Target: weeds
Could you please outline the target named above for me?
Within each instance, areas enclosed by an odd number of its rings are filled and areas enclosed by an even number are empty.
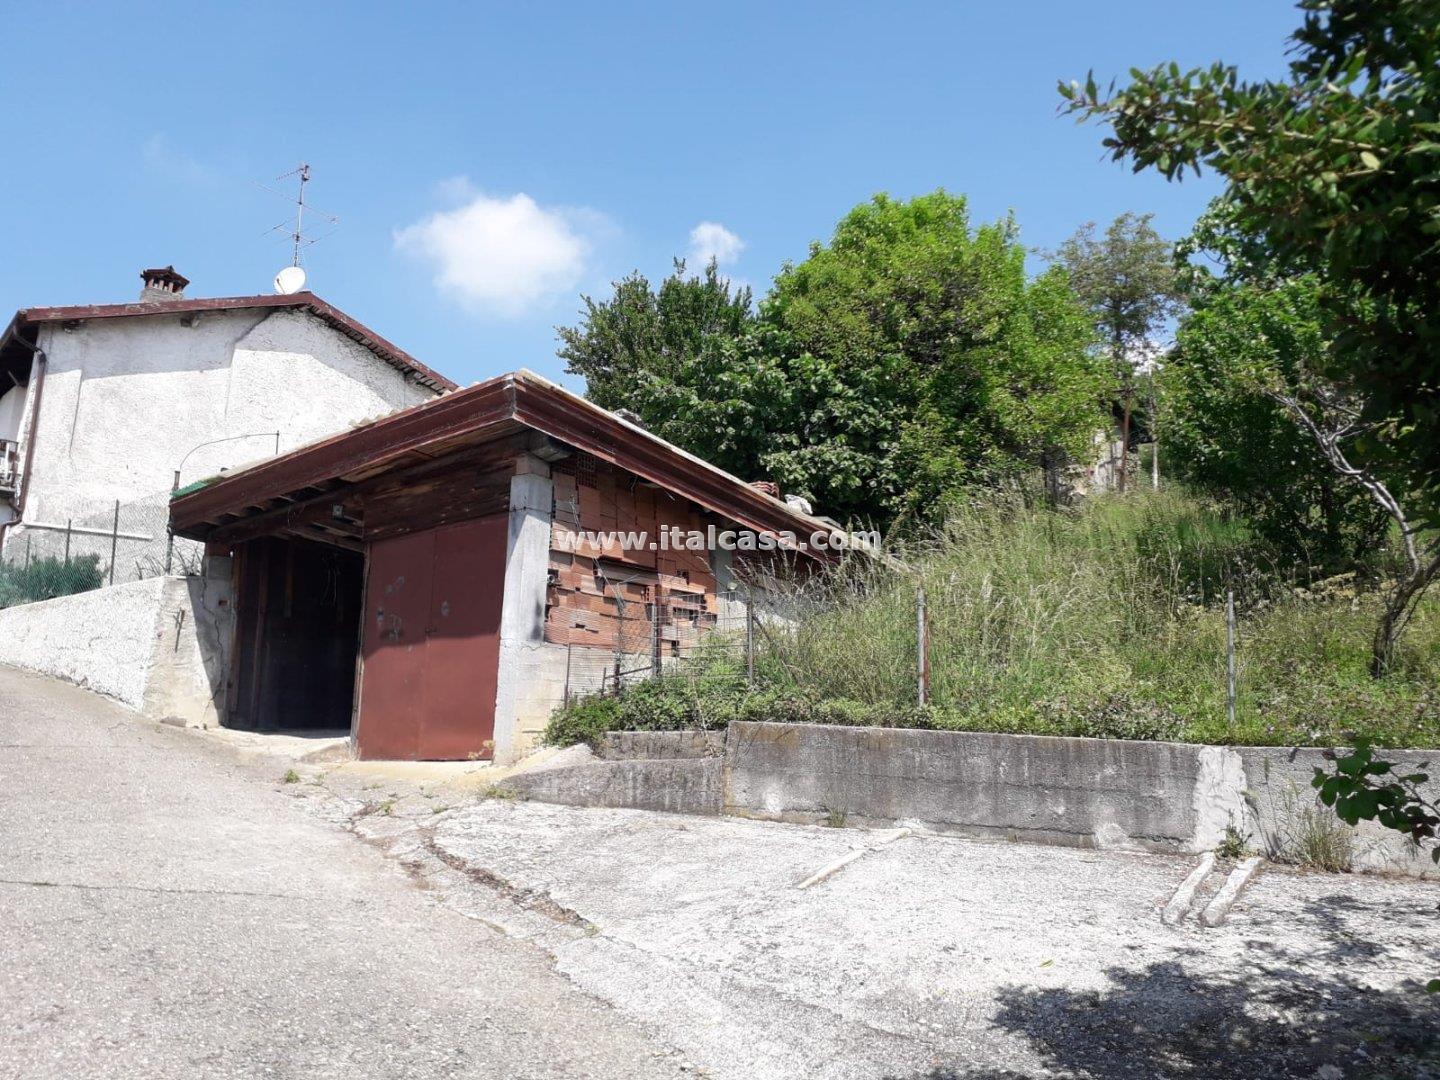
[[[1355,833],[1331,811],[1319,804],[1318,800],[1290,781],[1281,793],[1276,832],[1270,843],[1270,855],[1274,860],[1329,872],[1349,872],[1352,868],[1355,852]]]
[[[1221,859],[1234,861],[1244,858],[1248,850],[1245,838],[1232,824],[1226,827],[1224,837],[1214,850],[1217,857]]]
[[[849,815],[845,809],[827,808],[825,817],[822,822],[826,827],[839,829],[845,827]]]
[[[614,696],[583,699],[554,714],[546,738],[559,745],[597,739],[605,730],[719,728],[734,720],[758,719],[1250,745],[1341,745],[1355,732],[1383,746],[1440,746],[1440,602],[1428,601],[1417,609],[1395,673],[1377,681],[1367,673],[1379,597],[1350,578],[1314,583],[1288,576],[1242,522],[1202,499],[1170,491],[1090,499],[1078,510],[1057,510],[998,499],[957,507],[945,528],[896,550],[896,562],[854,560],[789,587],[769,604],[786,616],[761,634],[756,682],[747,687],[742,666],[725,652],[689,664],[684,675],[639,683]],[[1239,610],[1239,695],[1235,725],[1226,721],[1224,592],[1233,587]],[[926,590],[930,627],[931,705],[915,706],[915,595],[919,586]]]
[[[298,772],[293,768],[286,771],[282,778],[282,783],[287,784],[292,784],[300,782],[302,778]]]

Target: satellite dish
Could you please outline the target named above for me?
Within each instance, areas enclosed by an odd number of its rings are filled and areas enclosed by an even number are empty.
[[[306,274],[301,267],[292,265],[284,268],[274,277],[274,289],[277,294],[286,295],[297,293],[304,288],[306,281]]]

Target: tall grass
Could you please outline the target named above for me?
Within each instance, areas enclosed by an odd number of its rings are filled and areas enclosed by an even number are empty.
[[[1366,670],[1379,600],[1345,580],[1303,590],[1293,585],[1244,526],[1212,505],[1176,491],[1091,500],[1078,510],[1055,510],[1014,501],[980,502],[957,509],[943,529],[896,552],[898,564],[855,561],[796,587],[790,597],[792,620],[763,634],[773,667],[794,691],[814,700],[849,700],[899,714],[916,701],[916,591],[924,587],[930,618],[933,723],[945,727],[1270,744],[1338,743],[1356,731],[1387,745],[1440,745],[1440,622],[1433,603],[1423,606],[1409,633],[1399,671],[1383,681],[1370,680]],[[1224,591],[1233,587],[1239,607],[1240,691],[1235,725],[1226,722]]]

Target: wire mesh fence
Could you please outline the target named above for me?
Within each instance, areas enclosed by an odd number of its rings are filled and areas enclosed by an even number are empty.
[[[733,682],[738,685],[753,681],[756,650],[756,605],[744,590],[708,597],[702,592],[669,592],[647,583],[609,581],[607,606],[615,625],[604,646],[567,641],[564,701],[609,693],[649,678],[704,679],[709,683]]]
[[[11,528],[0,563],[0,608],[173,573],[198,573],[204,545],[181,538],[172,538],[169,532],[169,491],[129,501],[118,500],[66,518],[64,522],[28,522]]]

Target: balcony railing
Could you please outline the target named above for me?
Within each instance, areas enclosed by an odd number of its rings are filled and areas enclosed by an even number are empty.
[[[6,440],[0,440],[0,494],[13,494],[16,489],[19,471],[19,446],[17,442]]]

